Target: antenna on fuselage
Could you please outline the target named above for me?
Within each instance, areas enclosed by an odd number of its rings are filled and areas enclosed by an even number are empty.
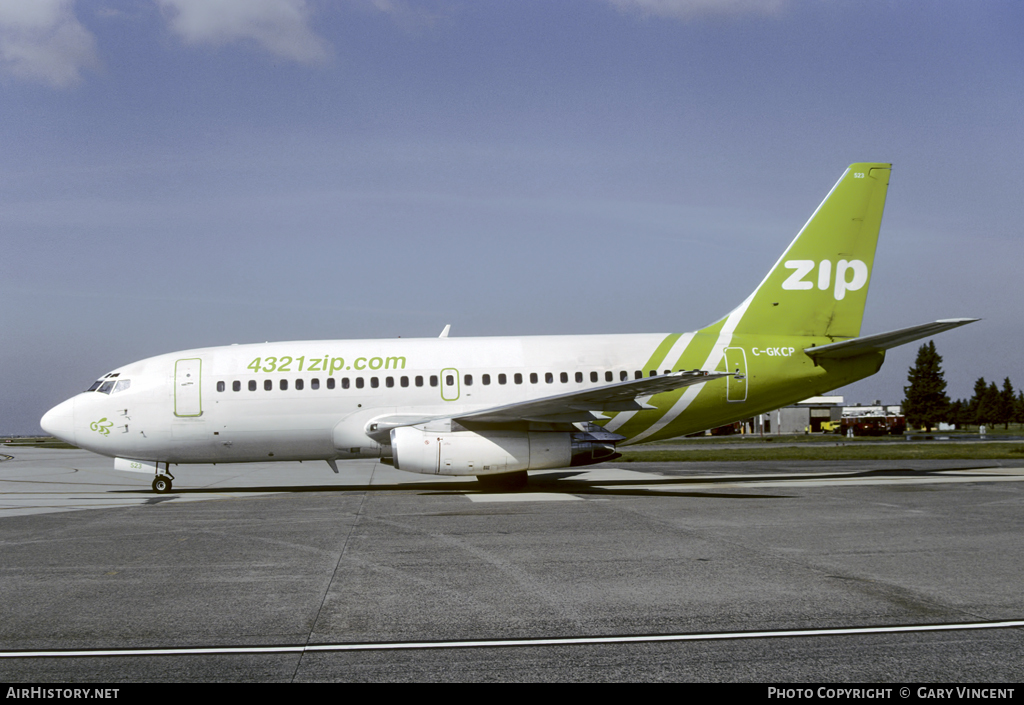
[[[439,338],[447,338],[451,327],[451,324],[447,324],[439,336]]]

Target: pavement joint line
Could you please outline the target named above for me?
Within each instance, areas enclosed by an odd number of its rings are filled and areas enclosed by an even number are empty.
[[[0,651],[0,658],[39,658],[222,655],[291,653],[414,650],[465,648],[501,648],[674,642],[859,635],[900,633],[1004,629],[1024,627],[1024,620],[1005,620],[1005,621],[852,627],[707,633],[544,638],[385,642],[250,646],[107,649]]]

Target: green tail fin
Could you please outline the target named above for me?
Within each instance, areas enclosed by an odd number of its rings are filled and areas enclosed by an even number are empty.
[[[851,338],[859,335],[890,173],[891,165],[879,163],[858,163],[850,165],[761,284],[741,306],[730,315],[736,326],[734,333],[823,336],[839,339]]]

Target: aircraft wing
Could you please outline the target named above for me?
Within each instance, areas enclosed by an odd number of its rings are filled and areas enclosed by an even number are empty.
[[[691,370],[626,381],[594,388],[461,413],[428,416],[410,415],[394,415],[375,419],[366,431],[373,438],[385,438],[392,428],[416,425],[440,419],[452,419],[460,423],[485,424],[530,421],[549,423],[567,423],[596,420],[602,411],[629,411],[655,408],[640,402],[638,398],[647,397],[660,393],[733,375],[733,373],[721,373]]]
[[[834,359],[851,357],[868,353],[882,351],[923,338],[932,336],[945,331],[980,320],[973,318],[941,319],[934,322],[865,337],[861,337],[820,346],[805,348],[803,352],[815,359]]]
[[[487,423],[504,423],[514,421],[564,422],[594,420],[593,412],[610,411],[628,411],[655,408],[637,401],[638,397],[644,397],[732,375],[732,373],[716,373],[697,370],[691,370],[632,380],[581,391],[568,393],[455,415],[454,420]]]

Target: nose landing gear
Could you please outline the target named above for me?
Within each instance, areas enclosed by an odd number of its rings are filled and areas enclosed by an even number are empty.
[[[169,463],[165,463],[165,472],[161,473],[159,469],[159,462],[157,465],[158,468],[156,476],[152,483],[152,488],[154,492],[162,494],[171,492],[172,488],[173,474],[172,476],[169,470]]]
[[[165,476],[158,476],[153,480],[152,487],[153,491],[157,493],[167,493],[171,491],[172,485],[172,479]]]

